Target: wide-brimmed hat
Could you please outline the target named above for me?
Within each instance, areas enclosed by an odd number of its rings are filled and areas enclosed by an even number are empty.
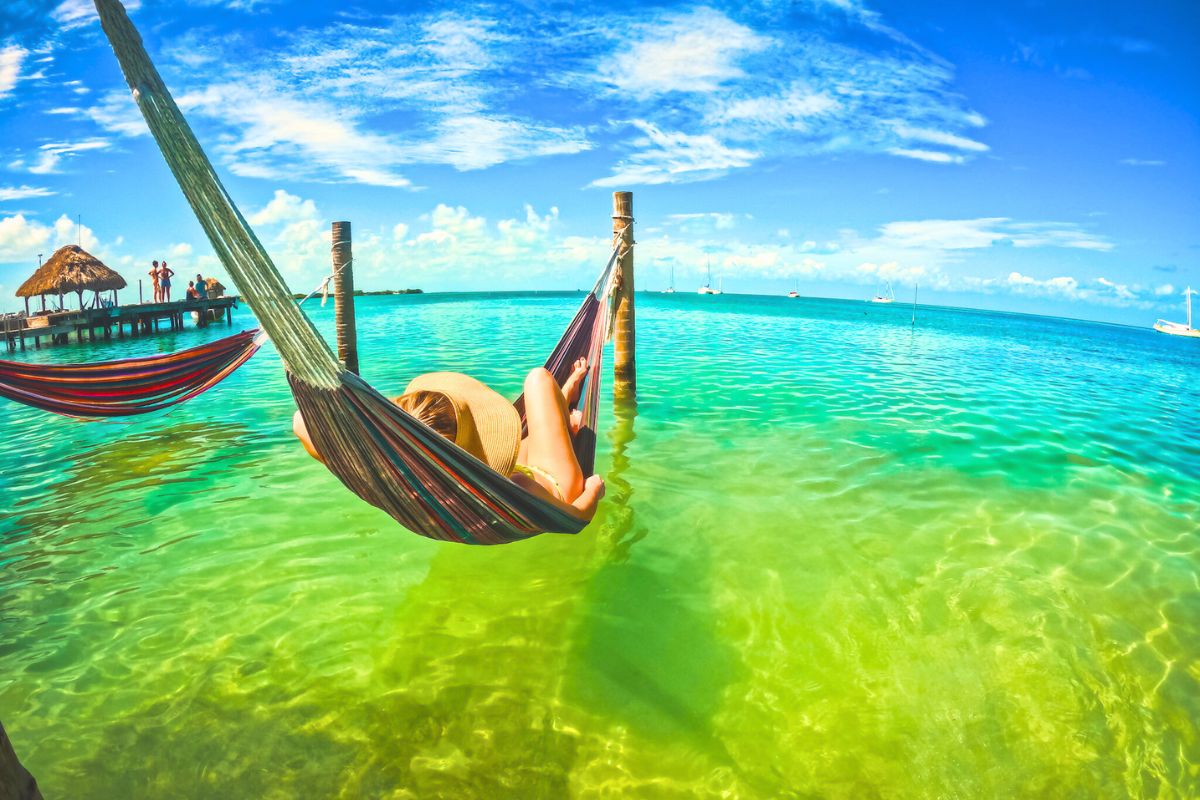
[[[520,417],[514,406],[502,396],[481,382],[465,374],[450,372],[435,372],[421,375],[413,379],[405,390],[405,394],[420,391],[434,392],[444,395],[454,408],[457,425],[455,444],[478,458],[503,475],[510,475],[516,461],[521,435]]]

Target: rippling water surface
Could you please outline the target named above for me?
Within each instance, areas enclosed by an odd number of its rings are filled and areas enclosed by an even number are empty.
[[[922,308],[913,331],[908,308],[820,300],[639,295],[639,405],[603,413],[599,462],[610,496],[587,531],[490,549],[439,544],[413,536],[346,492],[291,439],[291,401],[276,355],[269,347],[216,390],[166,415],[127,424],[70,422],[6,402],[0,405],[3,516],[0,520],[0,717],[48,797],[741,798],[814,797],[1196,797],[1200,792],[1200,346],[1136,329],[1024,316]],[[467,370],[511,395],[553,342],[579,296],[362,298],[358,311],[364,376],[397,392],[414,373],[434,369]],[[110,344],[51,348],[24,357],[41,360],[99,359],[188,346],[226,333],[226,328]],[[330,332],[332,307],[313,313]]]

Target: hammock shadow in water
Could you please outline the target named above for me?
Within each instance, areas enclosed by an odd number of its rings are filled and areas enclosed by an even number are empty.
[[[647,536],[648,532],[644,527],[635,529],[635,517],[632,502],[634,491],[632,483],[624,477],[631,463],[629,448],[636,438],[637,401],[633,399],[617,399],[613,404],[614,423],[607,437],[611,443],[612,465],[605,477],[606,495],[601,504],[595,526],[606,561],[624,561],[628,559],[630,549],[634,544]]]

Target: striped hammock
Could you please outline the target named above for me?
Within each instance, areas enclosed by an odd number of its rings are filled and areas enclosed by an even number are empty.
[[[352,373],[342,367],[302,311],[292,301],[289,288],[220,181],[145,50],[137,32],[118,0],[94,0],[103,26],[134,97],[166,161],[216,253],[280,353],[296,401],[315,446],[331,472],[359,497],[384,511],[413,532],[435,539],[474,544],[496,544],[525,539],[543,532],[578,533],[587,523],[556,505],[535,496],[416,420]],[[633,241],[625,234],[618,236],[604,270],[546,363],[561,385],[576,358],[586,353],[590,363],[582,405],[583,425],[575,442],[585,476],[593,469],[602,348],[609,335],[616,262]]]
[[[195,347],[168,354],[92,363],[58,364],[34,364],[0,360],[0,396],[43,410],[78,418],[101,418],[143,414],[161,410],[193,398],[213,387],[253,356],[263,342],[258,330],[251,330]]]

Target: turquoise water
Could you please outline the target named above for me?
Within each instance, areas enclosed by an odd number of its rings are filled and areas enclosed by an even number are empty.
[[[80,423],[1,403],[3,516],[0,520],[0,718],[48,797],[737,798],[818,797],[1197,797],[1200,788],[1200,428],[1198,343],[1128,328],[1024,316],[923,308],[913,331],[908,307],[808,299],[639,295],[639,404],[603,411],[598,463],[610,496],[587,531],[496,548],[467,548],[418,539],[349,494],[290,438],[291,403],[277,358],[269,347],[219,388],[167,415],[128,423]],[[561,330],[580,296],[465,296],[361,298],[358,310],[364,376],[388,392],[426,369],[466,370],[512,395]],[[184,347],[227,332],[219,328],[108,345],[59,347],[25,355],[40,360],[94,359]],[[332,329],[332,308],[313,310],[324,331]]]

